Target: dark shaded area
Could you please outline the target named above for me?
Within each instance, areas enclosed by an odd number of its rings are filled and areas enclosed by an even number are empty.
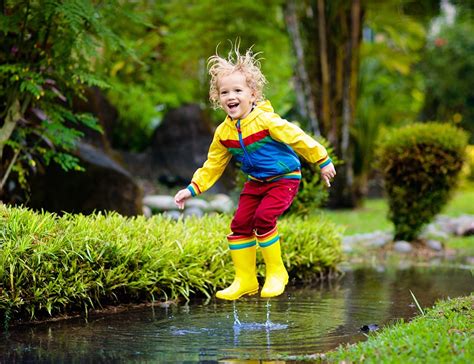
[[[128,168],[134,176],[163,184],[169,187],[185,187],[190,181],[195,171],[202,166],[207,158],[207,153],[212,140],[214,131],[210,117],[196,104],[188,104],[169,111],[153,134],[150,147],[143,153],[122,152],[122,156]],[[234,186],[234,179],[235,169],[229,166],[213,189],[214,192],[227,192]]]
[[[95,211],[116,211],[123,215],[130,216],[142,214],[142,191],[129,172],[103,151],[89,144],[80,143],[76,154],[80,159],[85,171],[74,171],[66,172],[55,164],[48,166],[43,175],[39,175],[34,178],[31,185],[31,199],[28,206],[38,209],[44,209],[54,212],[65,212],[89,214]]]

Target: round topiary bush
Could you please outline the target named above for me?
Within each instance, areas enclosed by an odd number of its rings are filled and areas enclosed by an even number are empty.
[[[394,240],[403,240],[412,241],[416,239],[422,227],[433,219],[435,215],[439,213],[450,197],[458,181],[458,176],[463,164],[467,142],[467,133],[449,124],[432,122],[414,124],[391,131],[385,135],[379,140],[376,154],[379,166],[384,178],[384,185],[389,201],[389,217],[395,228]]]

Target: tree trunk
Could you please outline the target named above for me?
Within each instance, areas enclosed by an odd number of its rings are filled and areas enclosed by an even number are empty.
[[[322,88],[321,99],[321,119],[325,129],[328,130],[331,124],[330,105],[330,70],[328,62],[328,47],[326,33],[326,20],[324,0],[318,0],[317,5],[318,38],[319,42],[319,52],[321,72],[321,82]]]
[[[316,135],[321,135],[320,129],[315,107],[316,102],[310,86],[310,81],[306,67],[304,49],[300,28],[298,22],[297,5],[295,0],[288,0],[284,9],[285,20],[290,37],[291,38],[297,62],[296,67],[296,73],[294,79],[295,89],[298,106],[303,117],[304,117],[309,121],[312,131]]]
[[[312,13],[297,12],[299,19],[295,22],[301,25],[304,48],[304,62],[310,75],[308,80],[312,94],[316,95],[316,99],[307,99],[307,102],[313,102],[316,110],[322,135],[327,137],[334,149],[336,156],[344,163],[337,167],[337,176],[330,191],[330,199],[329,206],[334,207],[356,207],[359,203],[360,197],[356,190],[354,179],[353,161],[354,153],[350,133],[356,115],[357,89],[357,83],[359,64],[359,51],[362,33],[363,11],[360,0],[337,2],[325,0],[318,0],[312,3]],[[288,0],[288,4],[293,2]]]
[[[16,99],[14,99],[9,107],[8,107],[6,115],[3,126],[0,129],[0,161],[2,160],[3,154],[3,150],[7,142],[10,138],[18,122],[21,118],[20,102]]]

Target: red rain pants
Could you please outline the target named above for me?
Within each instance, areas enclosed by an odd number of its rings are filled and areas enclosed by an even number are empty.
[[[234,235],[250,236],[254,234],[254,230],[260,235],[267,233],[275,227],[277,219],[289,208],[298,191],[300,180],[296,179],[283,179],[272,182],[259,182],[251,180],[246,182],[240,196],[238,206],[231,224],[231,230]]]

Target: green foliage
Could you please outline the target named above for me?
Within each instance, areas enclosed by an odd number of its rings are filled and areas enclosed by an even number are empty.
[[[210,296],[216,289],[229,285],[235,276],[225,237],[228,232],[230,216],[222,215],[206,216],[200,219],[192,218],[175,222],[158,214],[149,220],[144,217],[126,218],[114,213],[106,215],[99,213],[88,216],[67,214],[61,217],[45,212],[38,213],[22,208],[10,208],[0,204],[0,312],[6,317],[31,319],[100,307],[104,305],[182,298],[188,299],[196,295]],[[285,263],[293,276],[303,279],[314,277],[315,273],[325,272],[334,268],[341,258],[340,238],[335,225],[317,217],[305,220],[293,218],[281,222],[279,229],[282,239]]]
[[[449,124],[433,123],[415,124],[391,131],[382,138],[377,151],[378,163],[384,178],[385,188],[389,201],[389,217],[395,228],[395,240],[399,239],[411,241],[415,239],[423,226],[431,221],[435,215],[439,213],[447,202],[458,182],[458,176],[463,163],[467,139],[466,133]]]
[[[357,116],[351,131],[354,143],[354,174],[363,178],[373,169],[375,143],[381,130],[386,126],[402,125],[416,119],[424,101],[423,84],[420,72],[414,72],[415,63],[419,61],[426,36],[426,32],[418,20],[399,11],[400,1],[369,2],[365,16],[365,25],[370,33],[371,37],[366,36],[361,47],[361,60],[359,76],[359,95],[357,105]]]
[[[429,41],[426,48],[426,55],[420,67],[425,78],[426,88],[426,101],[422,116],[428,120],[445,120],[455,122],[471,133],[470,140],[474,142],[474,90],[471,83],[474,78],[474,40],[472,36],[474,29],[472,18],[455,22],[452,26],[445,25],[437,36]]]
[[[28,173],[37,171],[38,164],[47,164],[52,161],[59,163],[64,169],[79,169],[78,160],[70,154],[82,132],[78,131],[83,126],[99,130],[96,120],[90,115],[71,112],[73,96],[80,96],[85,86],[108,87],[107,83],[92,67],[92,60],[100,56],[99,48],[105,42],[116,49],[123,48],[121,41],[104,23],[104,14],[110,16],[118,11],[113,1],[101,6],[90,0],[52,1],[34,0],[32,1],[2,1],[0,20],[0,117],[7,115],[4,123],[12,125],[11,129],[2,128],[0,133],[5,144],[0,144],[0,153],[7,144],[10,149],[2,157],[0,168],[4,173],[10,163],[15,162],[12,170],[17,172],[17,179],[26,186]],[[17,159],[11,158],[15,153],[20,153]],[[14,116],[8,120],[8,115]]]
[[[352,345],[342,346],[324,357],[330,362],[343,362],[386,363],[400,363],[404,362],[417,363],[424,363],[434,361],[441,363],[466,363],[474,361],[474,347],[472,343],[474,313],[473,309],[474,295],[462,297],[439,302],[424,315],[416,318],[409,323],[400,322],[386,329],[374,336],[372,334],[367,341]]]
[[[130,25],[130,17],[110,18],[107,23],[135,53],[128,54],[104,47],[103,58],[96,61],[96,67],[106,74],[112,87],[108,91],[108,96],[119,112],[118,129],[113,136],[113,146],[142,151],[147,145],[151,132],[167,110],[189,102],[208,106],[208,79],[206,61],[217,49],[224,56],[230,47],[229,41],[240,39],[242,50],[255,44],[255,51],[262,51],[262,68],[272,85],[265,94],[282,110],[289,109],[291,88],[287,87],[292,75],[291,54],[281,9],[282,0],[226,2],[217,2],[212,0],[192,1],[177,0],[154,2],[143,0],[135,1],[117,0],[125,13],[141,18]],[[214,120],[222,120],[222,113],[212,113]]]

